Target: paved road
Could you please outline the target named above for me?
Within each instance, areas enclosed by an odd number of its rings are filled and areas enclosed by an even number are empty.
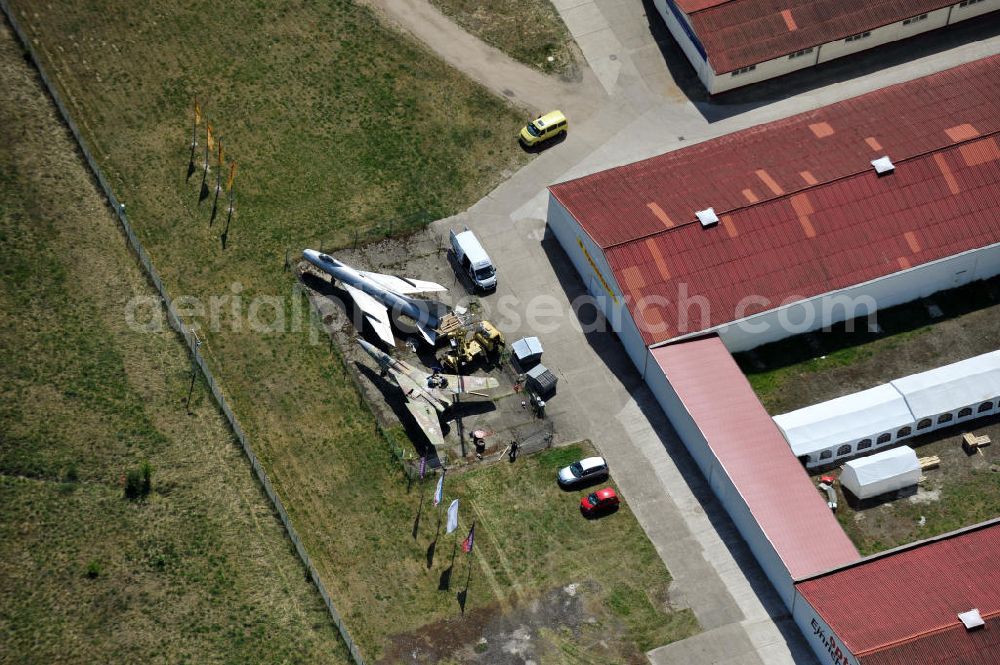
[[[492,317],[510,335],[538,333],[546,347],[545,363],[560,375],[559,391],[547,409],[560,423],[563,440],[590,438],[611,464],[616,481],[672,575],[671,602],[694,610],[704,632],[696,637],[648,652],[654,665],[678,663],[775,664],[816,662],[789,616],[613,334],[582,331],[568,304],[585,289],[563,251],[544,228],[548,185],[850,97],[897,82],[908,80],[1000,51],[999,29],[984,21],[923,37],[914,44],[894,45],[709,100],[647,0],[553,0],[593,70],[579,87],[552,81],[470,38],[423,0],[369,0],[437,51],[443,58],[481,83],[537,111],[558,106],[569,112],[573,128],[570,138],[546,151],[465,213],[435,223],[435,232],[465,224],[476,231],[500,268],[500,288],[484,305],[495,307],[503,300],[516,303]],[[543,293],[564,313],[529,325],[525,315]]]

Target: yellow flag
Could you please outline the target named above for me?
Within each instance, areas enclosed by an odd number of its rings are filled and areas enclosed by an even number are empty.
[[[199,125],[201,121],[201,110],[200,105],[197,99],[195,99],[194,108],[195,126]]]
[[[207,123],[206,126],[207,140],[207,144],[209,152],[214,152],[215,148],[215,142],[213,136],[211,123]]]
[[[232,191],[234,181],[237,167],[237,163],[233,161],[230,165],[230,171],[227,183],[227,191]]]
[[[221,138],[218,141],[218,163],[219,167],[224,166],[225,162],[224,158],[223,145]]]

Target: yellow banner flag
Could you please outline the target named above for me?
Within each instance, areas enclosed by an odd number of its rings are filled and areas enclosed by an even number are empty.
[[[225,164],[223,147],[223,143],[220,137],[218,141],[218,164],[220,168]]]
[[[202,118],[200,105],[197,99],[195,99],[194,106],[194,110],[195,124],[196,126],[200,124]]]
[[[232,191],[234,181],[237,167],[237,163],[233,161],[230,165],[230,171],[227,183],[227,191]]]
[[[206,125],[207,145],[209,152],[214,152],[215,148],[215,142],[213,136],[211,123],[207,123]]]

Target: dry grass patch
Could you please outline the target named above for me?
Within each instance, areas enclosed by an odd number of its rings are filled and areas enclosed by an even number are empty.
[[[544,72],[558,75],[568,79],[578,77],[575,45],[558,12],[550,0],[496,0],[492,2],[478,2],[474,0],[430,0],[434,5],[470,33],[507,54],[514,59]]]

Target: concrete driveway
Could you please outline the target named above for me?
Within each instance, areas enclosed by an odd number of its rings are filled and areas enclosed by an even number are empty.
[[[548,185],[673,149],[938,71],[1000,51],[1000,29],[987,22],[970,23],[919,38],[915,44],[892,45],[709,101],[650,4],[629,0],[554,0],[605,93],[590,87],[562,108],[582,108],[585,120],[573,123],[570,137],[546,151],[465,213],[435,223],[434,232],[445,234],[448,227],[470,226],[480,237],[501,271],[499,289],[483,301],[490,316],[512,340],[523,334],[538,334],[546,348],[543,362],[560,376],[558,393],[549,403],[548,412],[560,415],[562,440],[591,438],[609,461],[616,481],[673,577],[671,602],[692,608],[705,632],[698,636],[648,652],[652,663],[809,663],[816,662],[785,609],[612,333],[582,331],[579,321],[592,322],[593,314],[573,312],[569,304],[586,289],[545,224]],[[545,297],[545,308],[562,312],[527,322],[528,313],[539,308],[539,296]],[[478,67],[477,79],[492,87],[505,86],[503,81]]]

